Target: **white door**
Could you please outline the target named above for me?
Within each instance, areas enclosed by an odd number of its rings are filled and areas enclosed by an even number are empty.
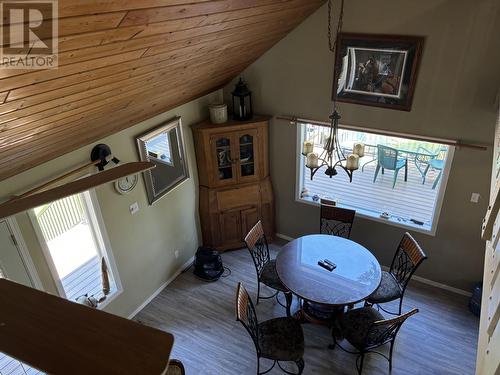
[[[0,272],[2,276],[11,280],[31,287],[35,287],[30,275],[24,259],[13,232],[8,222],[4,220],[0,222]]]
[[[14,234],[13,221],[0,220],[0,278],[3,277],[30,287],[35,287],[39,284],[36,274],[30,272],[27,262],[32,262],[28,255],[24,253],[18,243],[18,240]],[[0,351],[0,375],[6,374],[23,375],[27,374],[34,375],[43,375],[43,373],[36,370],[27,365],[7,356]]]

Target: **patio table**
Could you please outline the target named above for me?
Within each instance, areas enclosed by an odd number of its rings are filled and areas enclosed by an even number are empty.
[[[407,155],[407,159],[411,155],[416,165],[417,156],[427,157],[430,159],[436,158],[438,156],[439,152],[424,151],[416,149],[395,146],[387,144],[382,143],[374,144],[364,143],[366,148],[372,148],[377,149],[377,145],[382,145],[388,147],[396,149],[399,153]],[[349,142],[350,146],[351,147],[347,146],[347,142],[341,143],[341,148],[347,150],[352,150],[354,143],[358,143],[355,141],[351,141],[353,142]],[[375,150],[375,152],[372,159],[367,161],[362,164],[361,170],[364,171],[364,167],[368,164],[373,162],[377,160],[377,155]],[[422,177],[424,177],[424,172],[417,167],[417,171],[418,170]]]

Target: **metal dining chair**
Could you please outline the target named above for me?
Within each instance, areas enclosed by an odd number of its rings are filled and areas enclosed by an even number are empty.
[[[405,168],[405,175],[404,180],[407,181],[408,173],[408,163],[407,158],[400,158],[398,150],[394,148],[382,145],[377,145],[377,165],[374,176],[373,182],[376,182],[377,176],[381,168],[382,170],[382,175],[386,169],[394,171],[393,183],[392,187],[394,190],[397,180],[398,174],[400,169]]]
[[[356,367],[359,375],[362,373],[365,355],[369,353],[375,353],[381,355],[389,361],[389,369],[392,370],[392,359],[395,340],[398,333],[403,323],[411,316],[417,313],[419,309],[414,309],[402,315],[389,319],[385,319],[383,315],[377,310],[371,307],[363,307],[347,311],[341,318],[339,322],[342,333],[344,337],[355,349],[355,351],[348,350],[338,343],[334,335],[333,336],[334,344],[329,348],[333,349],[337,346],[344,351],[349,353],[358,355],[356,362]],[[390,343],[389,356],[375,350]]]
[[[298,375],[302,374],[305,365],[303,360],[304,348],[304,336],[302,328],[298,320],[288,317],[281,317],[272,319],[259,323],[253,303],[243,285],[238,283],[236,295],[236,320],[240,321],[251,337],[255,347],[257,356],[257,375],[265,374],[272,370],[276,364],[282,370],[288,374],[294,374],[282,368],[280,362],[290,361],[295,362],[298,368]],[[260,373],[260,360],[262,357],[273,361],[272,367]]]
[[[166,373],[166,375],[185,375],[185,369],[183,363],[179,360],[175,359],[171,359],[169,362],[168,367]]]
[[[275,259],[271,259],[268,244],[262,225],[261,220],[249,231],[244,240],[252,258],[256,270],[257,278],[257,305],[261,299],[270,299],[276,297],[277,302],[286,309],[287,316],[291,316],[292,293],[286,288],[280,280],[276,270],[276,263]],[[260,297],[260,284],[262,283],[276,291],[272,296]],[[285,295],[286,305],[283,305],[279,300],[277,295],[281,292]]]
[[[320,216],[320,233],[338,236],[349,239],[355,215],[355,210],[336,207],[336,202],[329,200],[321,199]]]
[[[368,297],[365,302],[365,306],[377,304],[382,310],[390,314],[397,315],[401,314],[403,298],[407,286],[412,276],[420,265],[427,257],[421,247],[409,233],[405,233],[399,244],[391,264],[389,271],[382,271],[382,276],[380,285],[373,294]],[[380,306],[380,304],[396,300],[399,299],[399,308],[398,313],[388,311]]]

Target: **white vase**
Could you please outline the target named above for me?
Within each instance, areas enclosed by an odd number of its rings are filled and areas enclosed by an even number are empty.
[[[214,104],[209,106],[210,118],[211,122],[215,124],[219,124],[227,122],[228,118],[227,113],[227,105],[225,104]]]

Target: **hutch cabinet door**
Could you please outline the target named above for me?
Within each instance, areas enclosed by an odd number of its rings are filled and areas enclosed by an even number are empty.
[[[251,208],[245,209],[241,211],[241,218],[242,230],[243,236],[247,236],[246,235],[258,221],[259,221],[260,217],[257,207],[253,207]]]
[[[258,129],[249,129],[244,131],[236,133],[238,149],[238,157],[237,170],[239,183],[250,182],[259,180],[260,176],[260,169],[263,162],[263,158],[261,150],[259,146]]]
[[[220,225],[221,231],[220,236],[223,246],[240,245],[242,242],[243,237],[241,229],[241,213],[239,209],[235,209],[221,213],[220,218]]]
[[[210,137],[210,149],[211,171],[209,171],[209,177],[212,181],[212,186],[224,186],[237,182],[237,171],[236,167],[237,153],[235,143],[235,136],[230,133],[221,133],[219,134],[215,134]]]

